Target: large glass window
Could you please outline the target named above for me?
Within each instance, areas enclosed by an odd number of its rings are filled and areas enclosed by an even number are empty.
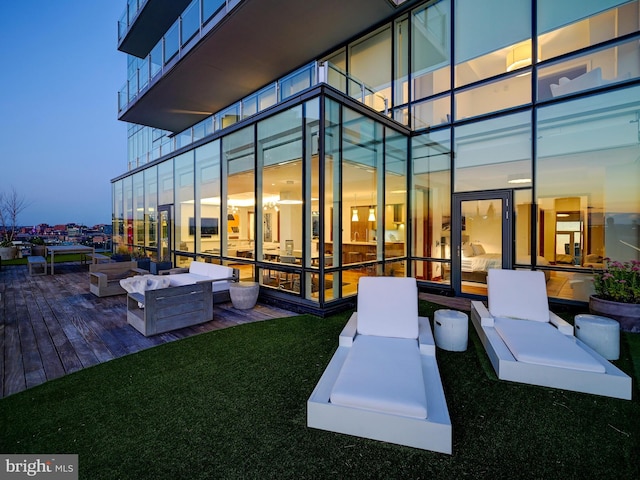
[[[450,89],[450,0],[444,0],[427,7],[421,6],[412,13],[412,74],[413,80],[412,99],[417,100],[441,93]]]
[[[414,262],[414,276],[419,279],[437,282],[447,282],[451,255],[451,187],[450,182],[451,170],[450,129],[412,138],[412,174],[411,182],[412,204],[412,254],[419,259]],[[440,259],[445,261],[426,261],[427,258]]]
[[[639,77],[640,73],[640,45],[637,39],[628,42],[624,42],[610,48],[602,49],[582,55],[539,69],[538,74],[538,100],[545,100],[605,86]]]
[[[120,244],[124,243],[124,218],[123,203],[124,199],[123,194],[123,180],[119,180],[113,183],[112,193],[113,195],[113,215],[112,219],[113,231],[113,235],[112,242],[114,246],[114,250]]]
[[[382,198],[383,158],[384,146],[382,125],[347,108],[343,108],[342,151],[342,192],[343,196],[342,225],[342,264],[352,264],[375,260],[382,257],[383,227],[379,202]],[[350,286],[357,284],[357,278],[344,279]],[[352,275],[363,272],[358,270],[343,272],[343,276]],[[348,293],[357,293],[355,287]]]
[[[573,0],[537,0],[539,56],[540,60],[546,60],[570,52],[575,51],[621,36],[637,31],[640,21],[638,1],[618,0],[601,0],[595,1]]]
[[[144,176],[143,172],[139,172],[133,175],[133,229],[132,233],[133,237],[133,245],[140,248],[144,246],[145,239],[144,238]],[[136,254],[141,253],[136,251]]]
[[[170,159],[159,164],[158,169],[158,205],[166,205],[173,204],[174,199],[173,182],[173,159]]]
[[[532,181],[531,154],[531,133],[530,112],[523,112],[455,128],[455,150],[456,156],[454,178],[455,192],[473,191],[530,186]]]
[[[175,184],[174,188],[175,194],[175,247],[176,251],[181,253],[194,252],[195,242],[195,237],[189,229],[189,221],[195,217],[194,184],[194,152],[190,151],[175,157]],[[178,258],[178,266],[183,266],[188,263],[188,257],[183,255]]]
[[[196,184],[196,217],[189,219],[189,235],[195,235],[197,252],[209,255],[220,255],[221,237],[221,227],[222,223],[220,202],[221,196],[220,190],[221,186],[220,179],[220,141],[216,140],[196,149],[195,154]]]
[[[406,256],[406,219],[407,207],[406,203],[407,195],[407,137],[386,127],[385,144],[385,186],[384,205],[384,255],[386,259]],[[396,275],[404,276],[399,269],[395,269]],[[377,256],[375,260],[381,260]],[[379,222],[383,221],[380,217]]]
[[[536,183],[537,187],[539,255],[560,267],[602,268],[605,256],[621,262],[640,258],[640,192],[638,188],[640,139],[639,131],[640,87],[633,87],[605,94],[572,101],[538,109],[538,118]]]
[[[531,27],[531,0],[490,0],[479,2],[475,0],[455,0],[455,84],[459,87],[503,73],[523,68],[532,64]]]
[[[157,197],[158,193],[157,180],[157,167],[154,166],[144,170],[145,196],[145,201],[144,206],[145,212],[145,216],[144,220],[145,224],[145,246],[154,248],[157,247]]]
[[[341,194],[340,190],[341,180],[340,158],[341,142],[341,106],[328,98],[325,102],[325,129],[324,144],[325,148],[324,169],[324,194],[322,198],[324,202],[324,214],[320,219],[323,225],[324,237],[324,252],[321,247],[320,262],[323,262],[324,268],[340,267],[342,259],[340,245],[340,232],[342,221],[342,215],[340,215],[340,206]],[[323,276],[316,276],[319,287],[324,282],[324,293],[326,301],[340,297],[340,274],[336,272]]]
[[[257,143],[259,186],[261,197],[261,208],[258,214],[258,219],[261,229],[259,259],[269,261],[292,264],[302,264],[303,200],[302,193],[302,106],[297,106],[259,123]]]
[[[250,239],[251,232],[254,227],[255,203],[255,169],[254,146],[254,127],[250,126],[224,137],[222,142],[225,168],[222,176],[227,178],[226,207],[226,219],[223,223],[223,229],[226,225],[226,245],[223,245],[223,255],[241,258],[254,258],[255,244]]]
[[[395,50],[393,58],[394,64],[394,80],[395,84],[393,101],[394,105],[399,105],[406,104],[409,100],[409,76],[409,18],[405,16],[394,21],[395,31],[395,37],[394,42]]]
[[[456,121],[506,109],[529,103],[531,102],[531,76],[515,75],[511,77],[478,86],[458,92],[455,96],[455,103]]]
[[[124,179],[123,180],[124,217],[124,230],[125,228],[123,243],[127,245],[133,245],[133,175]]]
[[[357,80],[349,80],[349,95],[361,100],[366,104],[379,111],[383,111],[385,107],[383,99],[387,99],[389,107],[391,100],[392,56],[391,42],[391,28],[387,27],[352,45],[349,50],[349,74]],[[373,95],[357,82],[363,82],[365,86],[370,87],[375,94]]]

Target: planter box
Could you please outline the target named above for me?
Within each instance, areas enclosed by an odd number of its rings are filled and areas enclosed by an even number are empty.
[[[0,247],[0,257],[4,260],[11,260],[15,258],[17,254],[17,247],[13,246],[11,247]]]
[[[594,295],[589,298],[589,308],[591,313],[597,315],[610,318],[619,321],[621,330],[628,332],[640,333],[640,304],[623,303],[601,299]]]
[[[172,268],[172,263],[170,262],[155,262],[151,261],[150,264],[150,272],[155,275],[158,275],[161,270],[168,270]]]

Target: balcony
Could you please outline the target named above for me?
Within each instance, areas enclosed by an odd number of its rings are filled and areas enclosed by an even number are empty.
[[[204,0],[193,0],[177,21],[172,25],[120,92],[119,99],[119,120],[150,126],[174,132],[180,132],[206,118],[309,61],[319,57],[366,29],[381,22],[396,12],[396,6],[388,0],[306,0],[283,0],[274,8],[272,3],[261,0],[247,0],[225,4],[223,9],[202,21]],[[194,11],[199,12],[200,25],[194,28],[192,21]]]
[[[192,0],[128,0],[127,5],[118,23],[118,50],[140,58],[146,57],[154,46],[163,36]]]

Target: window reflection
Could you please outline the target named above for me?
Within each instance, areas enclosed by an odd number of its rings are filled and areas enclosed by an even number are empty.
[[[640,176],[638,121],[640,114],[640,88],[636,87],[544,108],[539,110],[537,174],[539,218],[538,223],[539,253],[558,267],[600,268],[605,257],[620,261],[640,259],[640,192],[637,187],[637,180]],[[606,113],[600,108],[607,104]]]

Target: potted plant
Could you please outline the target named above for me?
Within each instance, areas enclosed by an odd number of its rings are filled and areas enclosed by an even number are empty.
[[[145,270],[150,271],[150,266],[151,260],[145,253],[144,249],[139,247],[134,251],[133,258],[137,263],[137,267]]]
[[[594,274],[594,288],[596,293],[590,296],[589,305],[591,313],[615,319],[619,322],[622,330],[632,332],[640,332],[640,261],[634,260],[626,262],[611,261],[608,257],[604,259],[605,266],[603,270]]]
[[[44,240],[40,236],[35,236],[30,239],[30,243],[32,244],[31,249],[31,254],[34,256],[46,256],[46,248]]]
[[[119,262],[129,261],[131,260],[131,256],[129,251],[127,247],[123,245],[119,245],[116,250],[116,253],[111,257],[114,261]]]
[[[12,241],[5,237],[5,239],[0,242],[0,258],[4,260],[10,260],[15,258],[17,254],[17,247],[14,246]]]

